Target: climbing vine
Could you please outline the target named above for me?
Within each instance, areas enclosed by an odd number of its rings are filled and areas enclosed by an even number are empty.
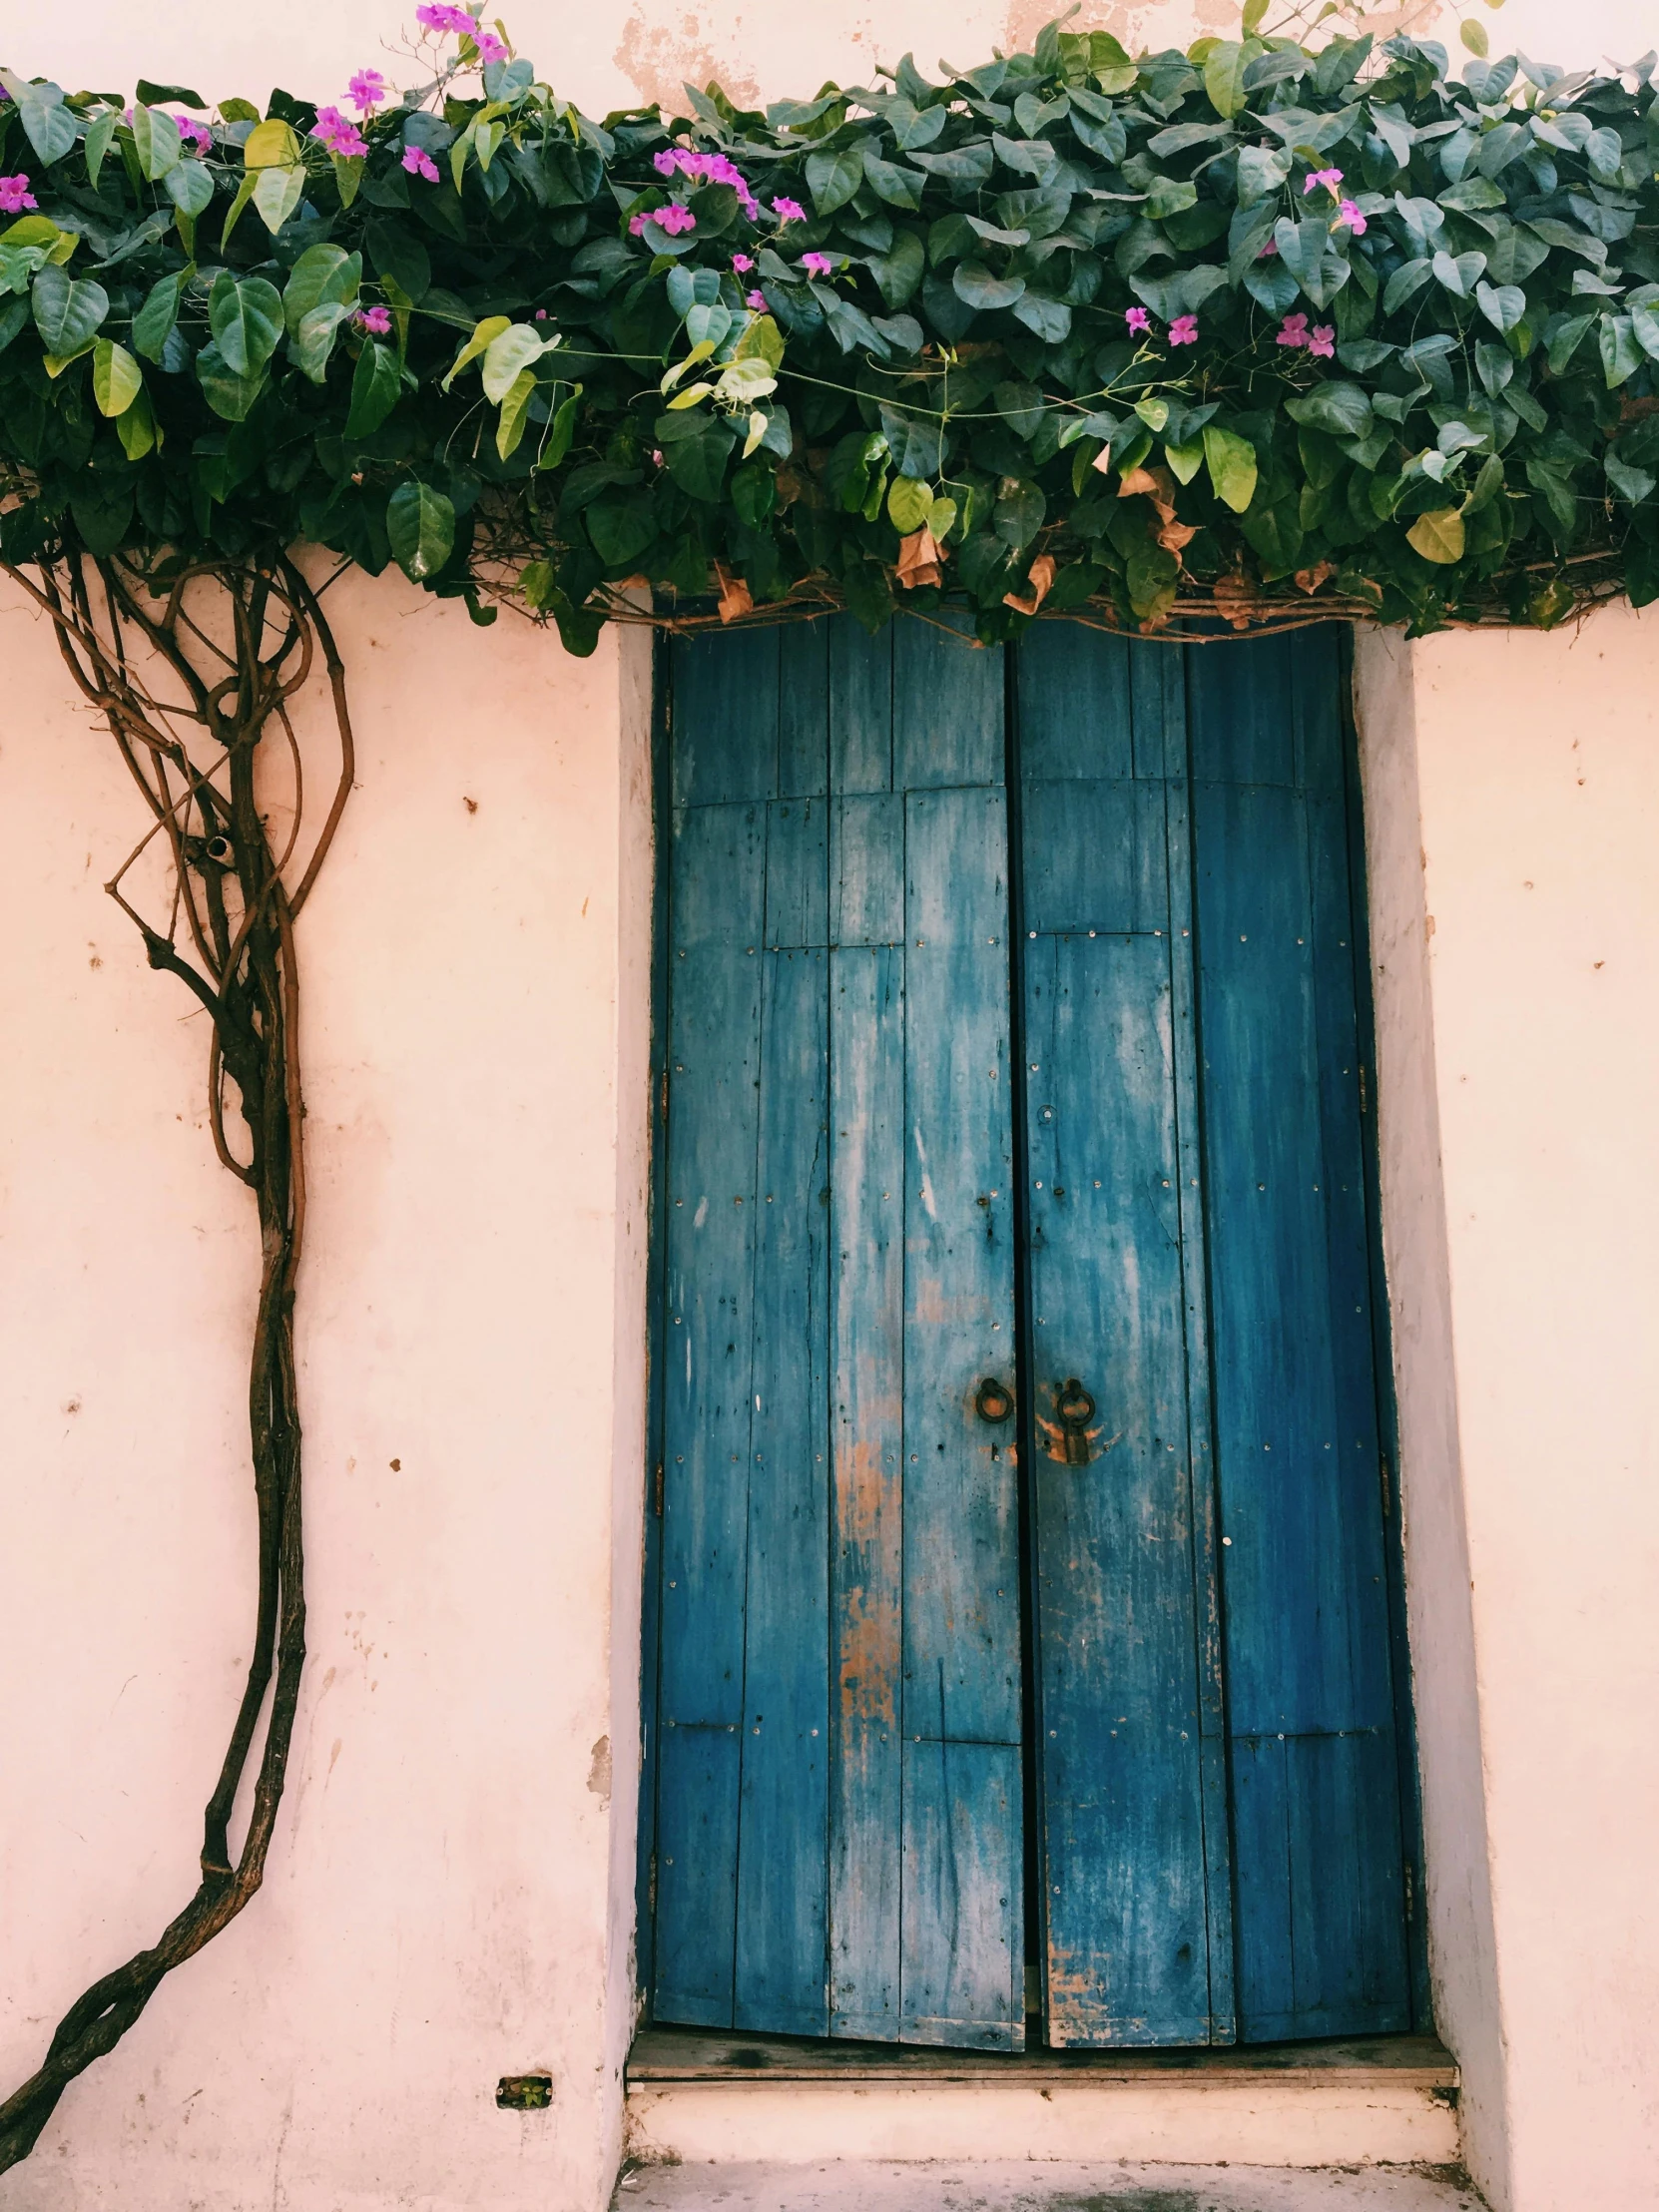
[[[0,568],[51,623],[72,679],[130,767],[150,819],[145,842],[109,884],[146,946],[212,1017],[207,1087],[218,1157],[251,1191],[263,1252],[250,1410],[261,1553],[253,1663],[206,1821],[200,1887],[157,1942],[97,1982],[65,2014],[39,2071],[0,2107],[0,2171],[29,2154],[65,2086],[127,2031],[165,1974],[218,1933],[259,1889],[282,1787],[303,1658],[300,1435],[291,1326],[304,1216],[295,923],[335,833],[353,775],[344,676],[302,545],[376,574],[390,564],[489,623],[508,604],[588,653],[607,618],[749,622],[847,608],[865,626],[963,601],[987,644],[1058,612],[1166,636],[1189,624],[1364,614],[1423,632],[1457,620],[1555,623],[1595,596],[1659,597],[1659,115],[1652,54],[1614,74],[1487,59],[1473,25],[1460,75],[1430,40],[1264,28],[1267,0],[1248,0],[1238,36],[1132,57],[1106,32],[1049,24],[1030,52],[929,78],[907,56],[875,83],[744,111],[711,85],[680,114],[581,115],[478,9],[421,0],[403,91],[366,65],[331,106],[276,92],[265,106],[142,81],[133,102],[0,70]],[[307,846],[289,701],[321,666],[333,699],[339,775]],[[269,787],[292,775],[292,830],[274,844]],[[234,1850],[232,1810],[250,1772],[253,1811]]]

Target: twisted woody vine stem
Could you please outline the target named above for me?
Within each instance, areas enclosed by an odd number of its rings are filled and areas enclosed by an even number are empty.
[[[241,1913],[261,1886],[283,1786],[304,1657],[301,1441],[293,1336],[294,1295],[306,1221],[294,926],[334,838],[352,783],[353,751],[342,664],[316,595],[292,560],[175,567],[163,579],[130,561],[67,551],[26,571],[2,562],[0,570],[47,614],[74,685],[105,722],[154,819],[106,888],[139,930],[151,966],[177,976],[211,1017],[207,1086],[213,1138],[220,1162],[251,1190],[260,1232],[261,1272],[250,1372],[250,1428],[259,1531],[259,1570],[252,1658],[228,1746],[205,1813],[199,1887],[155,1942],[94,1982],[62,2016],[40,2068],[0,2105],[0,2172],[28,2157],[68,2084],[121,2039],[169,1971],[189,1959]],[[319,829],[304,846],[301,755],[288,709],[321,658],[326,672],[338,744],[339,772]],[[262,807],[262,752],[276,733],[288,756],[294,807],[278,850]],[[160,844],[170,910],[148,919],[127,889],[137,865]],[[252,1767],[252,1800],[241,1848],[231,1848],[232,1817]],[[228,1094],[245,1124],[240,1143],[227,1127]]]

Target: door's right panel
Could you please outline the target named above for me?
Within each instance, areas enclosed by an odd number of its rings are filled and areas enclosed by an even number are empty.
[[[1035,629],[1019,648],[1021,958],[1027,1138],[1028,1336],[1041,1842],[1039,1866],[1047,2034],[1058,2045],[1170,2044],[1231,2040],[1226,1815],[1208,1514],[1202,1309],[1186,872],[1185,727],[1179,654],[1057,624]]]
[[[1188,653],[1202,1116],[1234,1831],[1239,2036],[1254,2040],[1381,2032],[1410,2025],[1400,1812],[1362,1126],[1364,1103],[1337,633],[1323,627],[1278,640],[1209,645]]]

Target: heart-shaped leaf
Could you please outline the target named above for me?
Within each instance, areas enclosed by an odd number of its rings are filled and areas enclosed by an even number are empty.
[[[545,348],[544,340],[531,324],[510,323],[507,328],[491,339],[484,354],[482,377],[484,394],[492,403],[501,404],[521,373],[540,357]]]
[[[295,212],[303,195],[306,174],[301,167],[283,168],[273,167],[260,170],[253,192],[253,202],[268,230],[275,236]]]
[[[1249,96],[1245,83],[1245,71],[1252,56],[1248,47],[1238,42],[1217,41],[1211,48],[1204,64],[1204,89],[1216,113],[1229,120],[1244,108]]]
[[[298,327],[289,337],[289,355],[300,371],[315,383],[324,383],[328,363],[341,325],[352,309],[345,303],[335,300],[326,300],[309,309],[301,316]]]
[[[379,428],[395,406],[402,390],[402,377],[396,353],[392,348],[371,339],[363,345],[354,371],[344,435],[348,438],[364,438]]]
[[[835,152],[822,152],[810,156],[806,165],[807,183],[818,214],[824,216],[833,212],[851,200],[864,181],[862,157],[857,147]]]
[[[1204,456],[1215,494],[1236,513],[1245,513],[1254,497],[1258,479],[1258,460],[1254,446],[1242,437],[1211,422],[1202,432]]]
[[[137,103],[132,110],[132,127],[136,155],[143,175],[151,182],[158,182],[180,163],[181,157],[181,136],[176,119],[166,112]]]
[[[304,317],[314,308],[325,303],[349,304],[357,298],[361,279],[361,257],[329,242],[309,247],[295,263],[281,293],[282,312],[289,335],[297,334]]]
[[[456,515],[451,500],[442,492],[418,479],[401,481],[392,491],[386,509],[387,538],[394,558],[412,582],[423,582],[442,568],[453,547]]]
[[[47,352],[61,357],[82,349],[92,338],[109,312],[109,296],[95,279],[71,279],[63,269],[49,263],[37,273],[31,291],[35,323]]]
[[[1451,565],[1463,559],[1465,547],[1465,528],[1462,514],[1456,507],[1429,511],[1418,516],[1406,532],[1407,541],[1421,558],[1437,565]]]
[[[957,297],[974,309],[988,310],[1012,306],[1025,292],[1026,284],[1024,276],[997,277],[982,263],[963,263],[952,272],[952,285]]]
[[[215,281],[209,300],[209,323],[226,365],[234,375],[253,375],[271,358],[283,331],[282,301],[275,286],[261,277],[235,278],[226,271]]]
[[[1517,326],[1525,317],[1527,301],[1525,291],[1516,285],[1493,286],[1481,280],[1476,284],[1474,296],[1482,314],[1501,332],[1507,332]]]
[[[35,84],[20,78],[9,70],[0,70],[0,82],[15,107],[30,145],[43,164],[50,166],[72,150],[79,135],[75,114],[64,105],[64,91],[54,83]]]
[[[144,389],[143,374],[138,362],[127,349],[114,341],[100,338],[95,341],[93,351],[93,388],[96,405],[106,417],[118,417],[124,414]]]
[[[196,220],[206,211],[215,196],[213,176],[201,161],[181,160],[167,172],[163,180],[164,188],[174,204],[187,219]]]

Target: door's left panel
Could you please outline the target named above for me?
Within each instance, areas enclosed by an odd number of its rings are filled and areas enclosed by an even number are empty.
[[[870,639],[843,621],[681,643],[672,648],[666,925],[668,1085],[660,1347],[663,1434],[654,2013],[660,2021],[1017,2048],[1023,2033],[1016,1497],[1004,1435],[976,1417],[975,1389],[1014,1340],[1000,675],[952,641]]]

